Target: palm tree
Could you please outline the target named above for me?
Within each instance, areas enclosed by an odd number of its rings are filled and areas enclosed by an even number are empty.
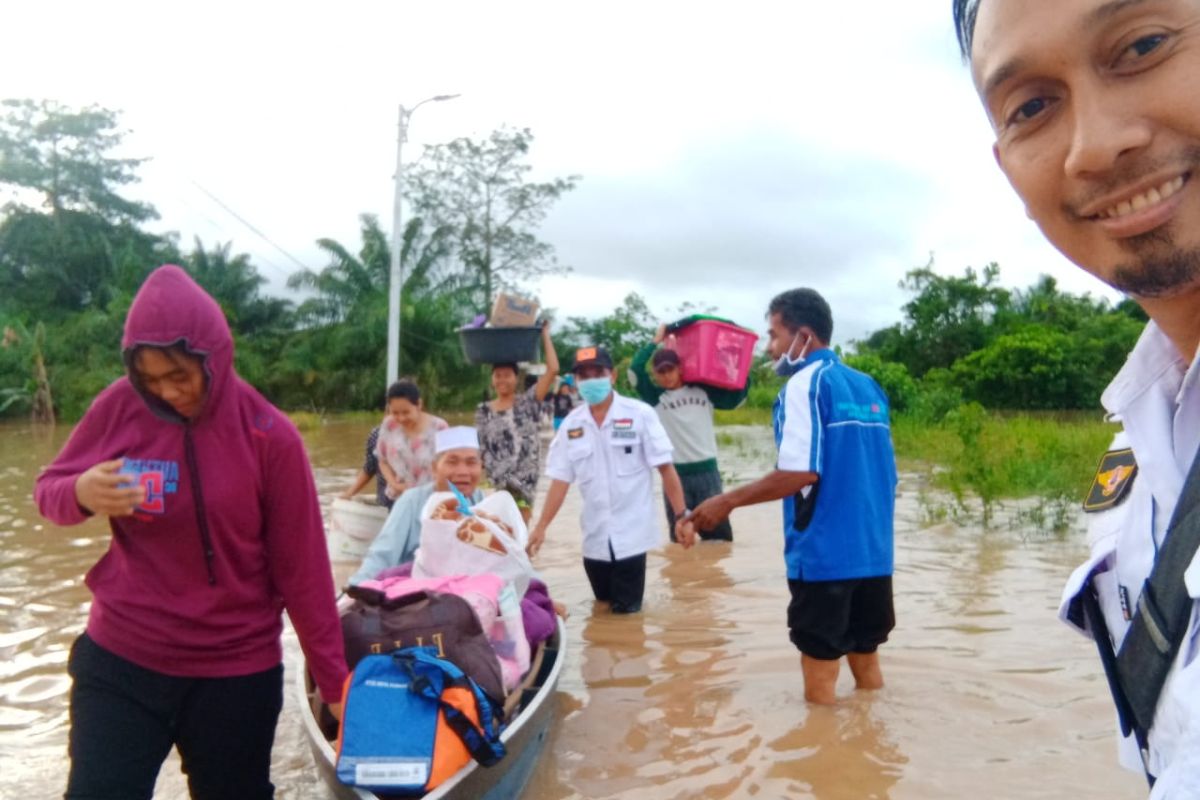
[[[357,254],[333,239],[318,239],[318,244],[329,257],[329,264],[318,272],[307,270],[293,274],[288,286],[313,292],[296,310],[305,335],[290,343],[285,356],[304,383],[312,385],[312,391],[339,392],[338,397],[326,396],[330,405],[380,406],[386,350],[390,251],[388,239],[374,215],[362,215],[361,246]],[[463,386],[478,383],[478,374],[463,362],[457,341],[456,329],[474,315],[470,294],[476,289],[464,271],[447,259],[451,242],[448,229],[436,229],[426,236],[422,218],[413,218],[405,227],[400,258],[405,266],[401,312],[402,340],[401,369],[418,380],[424,393],[433,400],[458,399]]]
[[[285,299],[261,296],[259,290],[266,281],[257,271],[246,254],[231,256],[231,243],[216,246],[213,250],[207,251],[197,236],[193,252],[185,259],[185,266],[198,283],[221,305],[232,328],[239,334],[252,335],[276,332],[288,326],[291,302]]]

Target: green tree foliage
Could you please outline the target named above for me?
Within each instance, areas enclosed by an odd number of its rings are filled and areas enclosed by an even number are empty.
[[[6,100],[1,103],[5,113],[0,119],[0,183],[42,195],[42,206],[56,215],[65,210],[74,210],[112,222],[141,222],[158,217],[152,207],[123,197],[117,193],[116,187],[136,182],[135,168],[144,160],[115,158],[111,154],[121,143],[124,133],[118,129],[118,113],[95,106],[74,110],[50,101]]]
[[[117,190],[137,180],[134,171],[140,160],[117,158],[110,153],[122,143],[116,113],[97,107],[74,110],[53,103],[6,99],[0,119],[0,184],[11,189],[0,226],[0,309],[53,320],[86,309],[102,308],[123,293],[133,292],[152,266],[173,258],[176,252],[169,241],[138,229],[138,223],[156,217],[153,207],[123,197]]]
[[[133,292],[154,265],[177,259],[177,252],[168,240],[146,233],[127,223],[113,224],[99,217],[72,210],[62,211],[57,216],[21,209],[8,211],[0,223],[0,309],[29,314],[41,318],[55,319],[89,308],[102,308],[121,294]]]
[[[1104,383],[1103,373],[1098,376],[1093,359],[1085,358],[1070,335],[1041,324],[1030,324],[1013,333],[1000,336],[983,348],[957,361],[952,369],[955,380],[968,398],[996,408],[1035,409],[1063,409],[1095,406]]]
[[[847,365],[874,378],[888,397],[890,409],[894,412],[908,411],[916,401],[918,393],[917,384],[908,371],[904,364],[885,361],[875,353],[867,353],[849,356],[844,359]]]
[[[117,113],[96,107],[73,110],[51,103],[7,100],[0,109],[0,185],[8,202],[0,211],[0,415],[27,412],[38,396],[39,352],[44,356],[45,376],[61,416],[80,417],[95,394],[122,373],[119,350],[123,322],[133,296],[151,270],[161,263],[180,263],[222,305],[236,340],[238,372],[285,408],[381,408],[384,385],[390,240],[373,217],[363,217],[361,246],[354,250],[328,238],[317,241],[329,260],[325,269],[297,273],[288,286],[304,292],[300,303],[261,294],[265,282],[247,256],[234,253],[229,244],[208,248],[197,239],[190,253],[182,254],[173,239],[145,232],[139,225],[155,216],[153,208],[122,196],[121,189],[135,181],[140,160],[114,157],[122,136]],[[417,379],[431,408],[466,408],[483,396],[487,375],[463,359],[456,330],[483,308],[495,288],[557,268],[551,248],[532,234],[556,198],[574,186],[575,178],[533,183],[523,161],[533,137],[524,130],[498,132],[482,143],[460,140],[432,150],[428,161],[416,170],[423,206],[438,213],[413,218],[403,231],[402,372]],[[31,334],[43,322],[46,338],[39,348]]]
[[[570,349],[598,344],[608,350],[615,363],[632,358],[637,349],[653,338],[657,323],[644,298],[636,293],[630,293],[611,314],[594,319],[571,317],[558,335]]]
[[[288,287],[308,290],[314,295],[301,303],[297,311],[302,324],[312,326],[339,323],[373,314],[381,304],[386,306],[389,275],[389,245],[387,235],[380,227],[377,218],[371,214],[360,217],[362,242],[357,255],[335,240],[324,238],[316,242],[329,258],[329,264],[318,272],[307,270],[295,273],[288,280]],[[409,231],[421,224],[418,218],[409,223]]]
[[[958,359],[986,345],[990,339],[995,319],[1007,310],[1011,302],[1009,291],[998,286],[999,266],[990,263],[980,274],[968,267],[961,276],[943,276],[934,272],[932,259],[926,266],[910,271],[899,285],[915,295],[903,308],[905,320],[902,324],[876,332],[864,344],[884,360],[903,363],[913,376],[920,377],[934,367],[948,368]]]
[[[52,397],[58,415],[75,420],[85,411],[93,396],[122,373],[119,347],[123,316],[118,317],[101,310],[88,310],[66,318],[53,324],[26,325],[18,318],[0,313],[0,416],[13,416],[35,410],[40,395]],[[46,386],[39,384],[43,377],[49,382]]]
[[[197,282],[221,305],[232,328],[244,336],[258,336],[283,333],[290,329],[292,324],[292,302],[286,299],[262,296],[260,289],[267,282],[252,264],[246,254],[231,255],[231,242],[207,251],[197,237],[192,253],[185,258],[182,264]]]
[[[951,412],[964,403],[963,391],[955,382],[954,376],[950,370],[941,368],[933,368],[917,384],[917,391],[908,408],[908,412],[914,419],[927,423],[939,423]]]
[[[29,367],[33,357],[33,340],[27,328],[15,319],[7,319],[0,315],[0,416],[30,409],[35,388],[33,374]]]
[[[961,276],[939,276],[928,266],[910,272],[901,285],[917,295],[904,306],[904,321],[876,332],[858,345],[860,359],[871,356],[878,360],[863,361],[865,371],[875,376],[890,394],[900,392],[903,405],[892,403],[930,421],[939,421],[965,398],[993,409],[1084,409],[1097,407],[1100,394],[1122,364],[1146,319],[1139,306],[1126,300],[1114,309],[1104,300],[1062,292],[1053,278],[1044,275],[1030,288],[1012,291],[998,286],[999,268],[992,263],[980,274],[968,268]],[[901,364],[916,381],[915,394],[887,374]]]
[[[484,142],[465,138],[426,148],[423,158],[408,172],[409,193],[417,213],[438,228],[450,231],[453,253],[475,285],[475,308],[482,312],[489,310],[496,291],[502,288],[514,288],[521,280],[566,270],[557,263],[552,246],[536,237],[534,232],[553,205],[563,194],[576,187],[578,175],[532,183],[528,180],[532,167],[524,162],[534,139],[530,129],[494,131]]]
[[[274,356],[278,354],[294,329],[295,317],[291,301],[263,295],[260,290],[266,282],[245,254],[232,255],[232,243],[216,246],[208,251],[197,237],[192,252],[181,260],[180,264],[221,306],[235,338],[235,366],[241,376],[256,385],[262,386],[271,374]]]
[[[379,408],[383,399],[390,240],[374,218],[364,215],[357,249],[326,238],[317,241],[329,260],[324,269],[295,274],[288,286],[304,293],[299,304],[261,294],[265,282],[248,258],[224,244],[208,249],[199,241],[183,255],[173,239],[142,230],[154,209],[121,195],[135,180],[139,160],[114,156],[122,140],[117,113],[96,107],[70,109],[51,103],[6,100],[0,107],[0,180],[7,202],[0,211],[0,414],[26,413],[38,397],[52,396],[61,416],[78,418],[96,393],[123,372],[118,351],[123,321],[134,294],[152,268],[165,262],[181,263],[221,304],[234,331],[240,372],[284,408]],[[889,394],[893,409],[922,422],[950,421],[970,440],[977,413],[955,411],[967,400],[992,408],[1095,408],[1100,391],[1123,362],[1147,317],[1129,300],[1116,305],[1064,292],[1048,277],[1021,291],[1001,288],[996,264],[950,276],[934,273],[932,262],[908,273],[900,285],[912,293],[900,323],[873,333],[847,362],[875,377]],[[559,269],[552,248],[534,234],[551,207],[579,178],[532,182],[526,158],[534,139],[528,130],[500,130],[481,142],[464,139],[433,147],[412,171],[410,194],[418,211],[402,233],[403,286],[401,372],[417,379],[432,409],[467,408],[483,395],[486,372],[464,362],[456,329],[489,306],[496,290]],[[632,293],[611,314],[597,319],[571,318],[554,333],[567,368],[574,347],[599,343],[611,351],[622,381],[634,350],[651,337],[657,321],[643,298]],[[747,406],[770,406],[780,384],[762,358]]]
[[[390,253],[388,238],[374,216],[362,216],[361,243],[358,253],[331,239],[317,241],[330,260],[321,272],[306,271],[294,274],[288,285],[313,293],[297,309],[301,327],[282,349],[282,357],[263,381],[272,397],[288,407],[329,408],[381,408],[385,379]],[[449,263],[450,231],[440,227],[427,234],[422,218],[413,218],[405,227],[401,253],[406,275],[402,291],[401,318],[401,373],[418,380],[430,408],[467,405],[482,396],[483,383],[479,369],[464,363],[456,331],[475,314],[470,297],[475,284]]]

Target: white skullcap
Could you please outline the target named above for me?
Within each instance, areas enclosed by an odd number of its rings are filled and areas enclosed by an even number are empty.
[[[475,428],[466,426],[455,426],[437,432],[435,436],[435,454],[440,454],[449,450],[463,448],[480,449],[478,437]]]

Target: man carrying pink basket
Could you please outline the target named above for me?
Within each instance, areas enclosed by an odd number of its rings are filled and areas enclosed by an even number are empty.
[[[722,321],[690,318],[670,326],[660,324],[652,341],[638,350],[631,363],[632,382],[641,399],[654,408],[672,443],[675,469],[681,479],[687,508],[695,508],[709,498],[721,494],[724,490],[717,459],[717,446],[713,417],[715,409],[732,409],[743,403],[749,388],[748,371],[755,335]],[[712,527],[698,532],[702,540],[733,541],[732,528],[727,518]],[[692,341],[711,331],[702,330],[705,325],[721,327],[715,333],[724,337],[717,347],[689,346]],[[676,519],[670,500],[663,495],[667,521],[672,541],[676,540]],[[718,354],[714,364],[699,364],[702,355]],[[648,362],[653,374],[647,371]]]

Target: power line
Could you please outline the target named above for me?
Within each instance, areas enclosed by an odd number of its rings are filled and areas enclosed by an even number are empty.
[[[211,192],[196,181],[190,181],[201,191],[224,210],[240,222],[252,232],[277,250],[300,268],[307,271],[309,267],[294,256],[239,214]],[[278,267],[274,267],[287,278],[288,274]]]
[[[220,222],[193,203],[181,192],[173,190],[173,196],[175,200],[187,207],[190,211],[207,221],[215,230],[220,231],[217,240],[219,245],[223,237],[229,237],[228,241],[232,242],[233,234]],[[254,255],[255,264],[261,263],[270,267],[285,278],[290,277],[290,273],[273,261],[259,253]],[[199,234],[194,234],[194,238],[200,239]]]

